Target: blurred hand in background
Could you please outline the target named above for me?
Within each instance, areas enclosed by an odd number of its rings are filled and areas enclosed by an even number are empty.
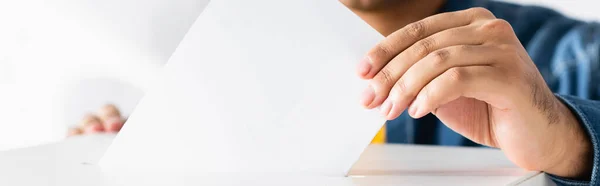
[[[87,134],[108,133],[116,133],[120,131],[125,121],[125,118],[123,118],[119,110],[115,105],[111,104],[107,104],[99,109],[96,113],[91,113],[84,116],[77,126],[69,129],[68,136],[74,136]]]

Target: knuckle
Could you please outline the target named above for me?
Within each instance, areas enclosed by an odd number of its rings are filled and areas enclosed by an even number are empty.
[[[476,48],[470,45],[461,45],[459,46],[454,46],[449,48],[449,54],[451,55],[453,54],[457,55],[473,53],[475,51],[472,49]],[[450,57],[452,56],[448,56]]]
[[[506,60],[503,61],[510,62],[521,62],[522,60],[520,56],[519,55],[520,52],[519,49],[512,45],[508,44],[502,44],[497,46],[497,47],[501,54],[502,53]]]
[[[389,60],[389,59],[392,54],[392,46],[386,42],[380,42],[382,43],[378,43],[368,55],[373,61],[373,63],[382,63],[382,61],[384,61]]]
[[[495,17],[492,12],[485,8],[479,7],[475,7],[467,10],[472,16],[472,17],[476,19],[479,18],[486,18]]]
[[[450,54],[450,52],[446,49],[440,49],[430,54],[434,67],[443,66],[448,59]]]
[[[377,81],[383,85],[388,85],[392,83],[394,79],[391,70],[388,68],[383,68],[377,75]]]
[[[421,38],[425,36],[426,30],[426,24],[422,21],[419,21],[412,23],[407,26],[407,30],[406,31],[409,36],[413,38]]]
[[[407,88],[408,87],[406,83],[408,83],[403,79],[399,79],[394,85],[394,89],[398,95],[402,98],[413,96],[414,95],[411,95]]]
[[[424,88],[423,87],[422,94],[419,96],[424,96],[421,98],[426,104],[429,100],[430,102],[432,98],[434,98],[436,91],[437,93],[436,87],[438,86],[428,86]]]
[[[466,77],[465,78],[466,74],[465,74],[466,72],[461,68],[450,68],[446,73],[447,76],[446,76],[450,82],[454,83],[462,81],[464,81]]]
[[[481,26],[481,30],[488,33],[507,33],[507,31],[512,31],[512,26],[506,21],[502,19],[495,19],[488,21],[482,25]]]
[[[432,52],[433,48],[434,48],[435,42],[433,39],[424,39],[415,44],[414,49],[414,54],[415,54],[420,57],[423,57],[427,55]]]
[[[467,52],[472,49],[473,49],[473,47],[469,45],[461,45],[459,46],[453,47],[454,52],[456,53]]]
[[[499,44],[501,45],[497,45],[497,48],[501,51],[507,53],[511,53],[516,52],[516,50],[512,45],[504,44]]]

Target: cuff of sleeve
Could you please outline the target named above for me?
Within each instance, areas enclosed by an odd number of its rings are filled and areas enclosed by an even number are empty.
[[[599,173],[600,165],[599,166],[600,149],[599,142],[600,134],[597,132],[600,131],[600,101],[595,101],[582,99],[574,96],[562,95],[556,95],[573,113],[578,119],[580,123],[586,131],[590,138],[593,148],[593,167],[591,176],[590,181],[573,180],[553,175],[549,175],[551,179],[559,185],[595,185],[599,184],[600,177]]]

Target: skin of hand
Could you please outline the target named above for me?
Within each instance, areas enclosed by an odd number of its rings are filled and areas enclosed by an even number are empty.
[[[357,72],[359,76],[371,82],[363,94],[362,104],[369,109],[378,107],[387,120],[397,118],[406,108],[411,117],[420,118],[430,113],[438,117],[443,123],[456,132],[477,143],[501,149],[509,159],[519,166],[531,170],[543,171],[559,176],[588,180],[592,169],[592,151],[590,139],[571,111],[557,98],[547,86],[543,78],[516,36],[510,24],[504,20],[498,19],[489,11],[483,8],[473,8],[467,10],[438,14],[410,24],[394,32],[374,47],[359,64]]]
[[[119,132],[123,125],[125,121],[122,117],[120,112],[116,106],[111,104],[107,104],[99,109],[95,114],[88,114],[80,121],[79,125],[73,128],[69,129],[67,136],[74,136],[86,134],[107,133],[114,133]]]

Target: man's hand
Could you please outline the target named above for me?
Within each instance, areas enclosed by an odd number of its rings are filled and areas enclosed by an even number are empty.
[[[380,107],[381,112],[389,120],[396,118],[406,109],[413,118],[420,118],[431,112],[451,129],[480,144],[499,148],[516,164],[527,169],[544,171],[560,176],[575,178],[588,178],[591,173],[591,144],[583,129],[571,112],[561,101],[554,96],[524,48],[520,43],[509,23],[494,16],[491,12],[482,8],[474,8],[468,10],[439,14],[408,25],[393,33],[371,50],[359,65],[358,72],[362,78],[371,79],[370,86],[366,89],[362,102],[368,108]]]

